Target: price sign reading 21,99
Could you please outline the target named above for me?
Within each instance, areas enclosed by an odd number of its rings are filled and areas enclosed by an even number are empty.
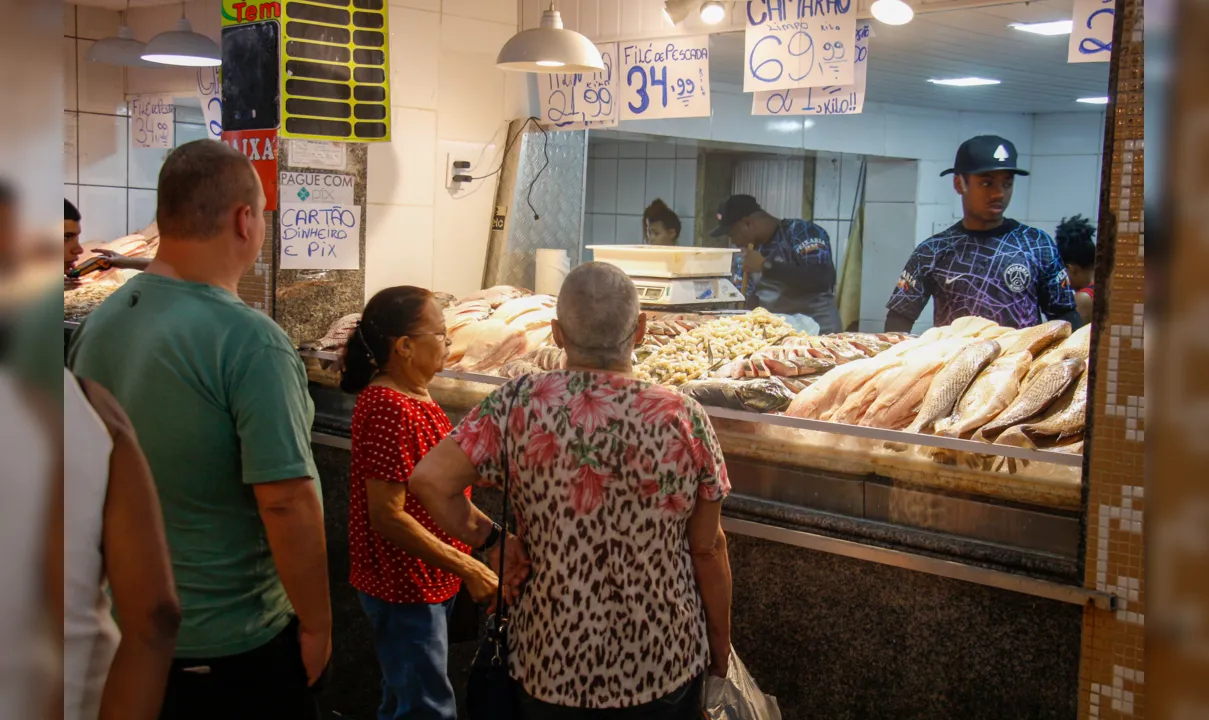
[[[699,36],[621,44],[622,75],[621,118],[625,120],[697,117],[708,117],[710,113],[708,58],[708,36]]]

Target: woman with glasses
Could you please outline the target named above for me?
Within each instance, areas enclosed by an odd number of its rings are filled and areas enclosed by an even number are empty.
[[[454,694],[447,673],[449,616],[462,581],[477,602],[493,598],[498,584],[495,573],[469,555],[470,548],[441,531],[419,503],[408,497],[408,481],[417,463],[451,431],[451,422],[429,395],[428,386],[447,358],[449,344],[442,310],[429,291],[411,286],[382,289],[369,301],[345,352],[341,389],[357,395],[351,430],[351,449],[349,541],[351,566],[350,583],[356,588],[371,623],[383,677],[379,720],[410,719],[454,720],[456,713]]]

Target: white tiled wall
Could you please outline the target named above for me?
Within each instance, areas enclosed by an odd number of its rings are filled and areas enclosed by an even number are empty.
[[[586,195],[584,245],[603,244],[643,244],[642,216],[647,206],[656,198],[661,199],[675,211],[681,222],[680,245],[694,245],[697,177],[697,152],[695,147],[656,141],[594,141],[589,144],[588,177]]]
[[[448,181],[450,161],[469,160],[471,176],[487,175],[498,168],[510,120],[531,115],[527,77],[497,70],[494,62],[500,48],[518,29],[517,5],[513,0],[462,0],[442,3],[438,0],[389,0],[393,115],[392,143],[370,144],[368,163],[369,194],[366,227],[366,298],[385,286],[412,284],[462,295],[480,288],[496,185],[496,178],[451,188]]]

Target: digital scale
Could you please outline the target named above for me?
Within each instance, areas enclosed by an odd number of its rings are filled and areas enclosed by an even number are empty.
[[[745,299],[730,279],[731,264],[737,249],[689,247],[668,247],[641,245],[589,246],[596,261],[612,264],[623,270],[635,284],[641,306],[645,309],[665,311],[699,311],[741,309]]]

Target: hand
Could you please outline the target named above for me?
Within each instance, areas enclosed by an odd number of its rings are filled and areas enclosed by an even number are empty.
[[[307,676],[308,686],[312,686],[320,677],[329,663],[332,651],[331,630],[314,632],[300,625],[299,632],[299,642],[301,649],[302,660]]]
[[[728,674],[728,658],[720,663],[711,662],[707,670],[708,674],[711,676],[725,679]]]
[[[473,600],[477,603],[493,602],[497,594],[498,586],[498,579],[495,573],[488,567],[475,563],[477,567],[474,572],[463,580]]]
[[[141,268],[142,264],[138,262],[136,258],[130,258],[110,249],[104,248],[98,248],[93,251],[98,255],[106,258],[109,262],[110,267],[120,269],[132,269]]]
[[[509,534],[505,543],[504,574],[503,580],[504,586],[504,598],[506,603],[514,604],[519,597],[522,587],[529,577],[531,570],[531,561],[521,539],[515,535]],[[499,544],[486,552],[488,563],[494,567],[499,567]]]
[[[742,251],[743,262],[742,269],[749,274],[759,273],[763,272],[766,261],[763,255],[752,247],[748,247]]]

